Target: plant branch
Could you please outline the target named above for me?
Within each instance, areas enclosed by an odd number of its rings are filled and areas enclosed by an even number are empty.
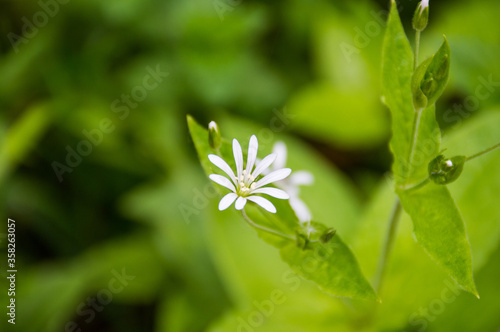
[[[481,156],[494,150],[500,147],[500,143],[499,143],[494,146],[489,148],[474,155],[466,158],[466,161],[469,161],[476,158]]]
[[[381,288],[386,267],[389,256],[392,249],[396,231],[399,219],[402,209],[401,203],[397,197],[396,200],[393,211],[390,218],[389,225],[382,254],[380,257],[375,283],[375,287],[378,293]]]
[[[420,122],[422,111],[415,111],[413,125],[411,139],[411,148],[408,161],[409,164],[407,169],[411,171],[412,166],[412,162],[414,155],[415,148],[417,141],[418,131],[420,124]]]

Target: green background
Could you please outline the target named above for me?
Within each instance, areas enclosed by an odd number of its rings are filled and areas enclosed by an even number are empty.
[[[317,220],[338,229],[357,257],[367,278],[372,282],[394,198],[390,175],[390,115],[380,100],[381,45],[389,1],[211,1],[72,0],[65,2],[0,0],[0,208],[3,221],[0,228],[1,252],[0,326],[6,331],[70,331],[71,322],[83,331],[497,331],[500,327],[500,210],[497,203],[500,196],[500,150],[466,164],[463,175],[449,187],[465,220],[472,248],[475,279],[481,299],[456,289],[453,281],[415,243],[409,218],[404,215],[381,293],[382,304],[334,298],[320,292],[314,284],[296,277],[274,249],[260,240],[233,210],[218,212],[218,200],[199,163],[185,123],[188,113],[204,125],[217,120],[225,139],[239,138],[245,147],[251,134],[259,136],[261,159],[279,139],[288,143],[290,168],[311,171],[317,179],[312,186],[302,188],[301,195]],[[499,2],[491,0],[431,1],[430,24],[422,34],[421,60],[436,51],[446,33],[452,52],[450,83],[436,106],[447,155],[471,155],[500,141],[500,47]],[[16,327],[6,323],[6,249],[7,217],[16,220]],[[113,125],[81,160],[58,180],[53,163],[67,164],[68,150],[77,150],[87,138],[83,131],[96,133],[106,118]],[[168,73],[154,89],[141,90],[149,68]],[[410,23],[416,1],[400,1],[402,20],[413,43]],[[111,283],[123,271],[134,277],[113,293]],[[110,302],[88,313],[87,299],[98,296],[106,300]],[[121,96],[148,92],[127,106]]]

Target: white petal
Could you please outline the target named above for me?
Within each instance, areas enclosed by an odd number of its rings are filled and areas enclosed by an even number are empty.
[[[279,181],[285,178],[290,175],[292,169],[288,168],[284,168],[272,172],[264,177],[258,181],[256,183],[255,189],[256,189],[270,183],[277,181]]]
[[[238,196],[234,193],[230,193],[226,195],[221,199],[221,200],[218,207],[220,211],[222,211],[226,209],[235,201]]]
[[[216,183],[229,189],[234,192],[236,191],[236,189],[232,182],[230,181],[225,177],[221,175],[216,174],[212,174],[208,176],[210,177],[209,178]]]
[[[284,143],[280,141],[274,144],[273,149],[273,153],[277,154],[277,156],[276,160],[272,166],[276,169],[284,168],[286,164],[287,156],[287,149],[285,143]]]
[[[243,197],[240,196],[236,201],[235,206],[236,209],[238,210],[242,210],[244,207],[247,201],[247,199]]]
[[[268,200],[262,197],[258,196],[249,196],[248,199],[249,200],[254,202],[269,212],[274,213],[277,211],[274,205]]]
[[[262,194],[266,194],[279,199],[288,199],[290,196],[283,190],[271,187],[264,187],[266,188],[261,188],[253,190],[252,193],[253,194],[258,194],[258,193]]]
[[[216,155],[212,154],[208,156],[209,160],[216,166],[227,174],[233,182],[234,183],[236,184],[235,177],[235,175],[233,171],[226,161],[225,161],[220,157]]]
[[[252,174],[253,177],[255,178],[259,175],[272,164],[275,160],[277,156],[276,154],[271,154],[267,156],[264,159],[258,163],[255,169]]]
[[[255,135],[252,135],[250,139],[247,158],[246,174],[250,174],[255,163],[257,155],[258,147],[258,141]]]
[[[309,209],[305,203],[297,197],[295,197],[291,196],[289,202],[297,217],[301,222],[306,222],[311,221],[312,216]]]
[[[242,174],[243,168],[243,156],[241,146],[239,142],[235,139],[233,139],[233,154],[235,159],[237,174],[238,178],[240,178]]]
[[[299,171],[295,172],[291,175],[289,180],[291,184],[296,185],[309,185],[313,183],[314,181],[314,177],[310,172],[306,171]]]

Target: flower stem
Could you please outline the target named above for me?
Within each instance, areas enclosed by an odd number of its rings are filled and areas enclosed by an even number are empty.
[[[418,30],[417,29],[415,36],[415,49],[414,54],[414,70],[417,68],[418,64],[418,56],[419,52],[420,36],[421,32]]]
[[[297,240],[294,236],[277,231],[258,224],[257,224],[250,219],[246,213],[243,208],[243,210],[241,210],[243,218],[246,220],[249,225],[255,228],[275,235],[295,241]]]
[[[469,161],[478,157],[482,155],[490,152],[500,147],[500,143],[499,143],[494,146],[489,148],[474,155],[466,158],[466,161]]]
[[[377,292],[380,291],[382,285],[385,269],[393,244],[398,223],[399,219],[402,209],[402,207],[398,198],[396,200],[389,224],[388,232],[387,233],[383,250],[382,254],[380,257],[375,283],[375,287],[377,290]]]

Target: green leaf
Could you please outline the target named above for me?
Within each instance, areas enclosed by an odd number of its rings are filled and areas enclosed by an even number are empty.
[[[415,236],[418,242],[434,260],[446,270],[464,290],[478,296],[473,279],[471,252],[465,228],[461,215],[446,186],[442,186],[431,183],[420,189],[412,191],[397,191],[404,209],[412,218]]]
[[[269,233],[260,229],[256,229],[258,234],[263,240],[280,249],[282,259],[291,266],[293,271],[307,279],[314,281],[323,291],[336,296],[372,300],[378,300],[377,295],[363,275],[351,250],[345,245],[336,233],[325,245],[319,241],[309,243],[307,249],[299,248],[295,239],[299,230],[299,223],[287,200],[270,199],[279,211],[275,214],[267,213],[253,204],[248,204],[245,208],[251,220],[258,225],[286,234],[293,238],[287,238]],[[208,131],[195,122],[192,118],[188,116],[188,126],[203,167],[207,175],[214,172],[207,156],[213,152],[208,143]],[[231,165],[233,157],[228,141],[223,141],[220,151],[224,159]],[[312,227],[321,235],[329,228],[318,223],[311,223]]]
[[[411,48],[400,21],[395,2],[393,1],[386,29],[383,47],[382,76],[382,80],[383,100],[392,112],[392,128],[393,136],[391,140],[390,147],[394,156],[393,171],[397,183],[405,183],[407,175],[407,161],[412,137],[411,135],[413,126],[414,112],[412,105],[412,97],[409,92],[410,84],[413,68],[413,56]]]
[[[0,182],[27,156],[30,151],[38,142],[50,123],[51,117],[50,109],[48,104],[37,104],[28,109],[12,127],[6,136],[0,144]]]
[[[359,299],[379,300],[377,296],[362,273],[354,255],[350,249],[336,233],[327,243],[318,242],[310,243],[310,249],[302,250],[294,243],[289,243],[280,250],[280,254],[283,260],[289,264],[295,273],[307,279],[315,282],[324,291],[340,297],[349,297]]]
[[[467,162],[460,179],[448,186],[460,209],[467,227],[468,237],[472,246],[474,272],[478,270],[487,261],[489,256],[498,246],[500,239],[500,210],[496,204],[492,204],[492,200],[500,196],[500,173],[497,168],[500,163],[500,150],[495,150],[476,159]],[[500,141],[500,132],[497,127],[500,122],[500,107],[496,107],[489,111],[480,111],[474,119],[469,120],[462,126],[448,135],[444,142],[449,154],[459,154],[471,155],[483,150],[487,147],[492,146]]]
[[[414,111],[411,83],[413,72],[413,57],[410,45],[403,29],[395,3],[393,0],[387,26],[383,49],[382,82],[385,102],[390,109],[393,120],[393,135],[390,145],[394,158],[393,170],[396,184],[396,191],[406,212],[411,216],[414,226],[414,231],[418,241],[432,258],[439,264],[466,290],[477,295],[472,276],[471,252],[462,218],[446,187],[437,188],[433,183],[423,189],[411,191],[406,190],[425,181],[428,176],[428,164],[438,155],[441,137],[440,130],[435,118],[434,106],[429,99],[429,107],[419,112]],[[437,63],[442,63],[443,57],[439,56],[441,60],[431,61],[426,71],[434,73],[439,77],[446,76]],[[438,53],[446,54],[446,43]],[[416,75],[422,75],[422,68]]]

